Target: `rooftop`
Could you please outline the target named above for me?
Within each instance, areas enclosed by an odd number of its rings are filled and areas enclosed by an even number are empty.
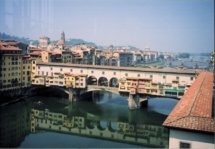
[[[213,88],[213,73],[209,72],[201,72],[200,74],[191,86],[180,100],[173,110],[164,122],[163,126],[179,129],[185,129],[195,131],[201,131],[205,132],[214,133],[215,131],[215,121],[213,116],[212,118],[212,100],[213,92],[212,94]]]
[[[1,46],[0,44],[0,50],[9,51],[13,50],[20,51],[21,51],[21,49],[17,47],[8,45],[9,46]]]

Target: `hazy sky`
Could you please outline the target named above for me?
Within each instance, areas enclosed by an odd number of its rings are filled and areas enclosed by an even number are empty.
[[[187,52],[212,52],[214,49],[214,0],[0,0],[0,21],[1,19],[0,31],[12,35],[23,37],[27,37],[31,39],[37,39],[43,36],[47,36],[54,40],[59,39],[62,31],[65,31],[66,39],[71,38],[79,38],[96,43],[98,45],[108,46],[109,45],[132,45],[143,50],[145,46],[149,46],[151,50],[162,51]]]

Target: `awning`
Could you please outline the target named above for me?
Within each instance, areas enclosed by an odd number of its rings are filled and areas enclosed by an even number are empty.
[[[169,89],[165,89],[165,92],[177,93],[177,90]]]
[[[185,90],[178,90],[178,92],[184,93]]]

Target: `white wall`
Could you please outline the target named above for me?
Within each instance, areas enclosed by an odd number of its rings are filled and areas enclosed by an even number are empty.
[[[178,130],[170,129],[169,142],[169,148],[179,148],[180,142],[184,142],[189,143],[191,144],[191,148],[200,149],[214,149],[214,134],[207,134],[194,132],[188,131]]]
[[[116,69],[117,70],[98,68],[83,68],[68,66],[59,66],[43,65],[39,65],[38,63],[37,67],[37,71],[40,71],[40,75],[41,75],[43,70],[45,76],[47,71],[50,76],[51,74],[51,72],[58,72],[62,73],[69,72],[76,74],[86,74],[89,76],[87,77],[93,76],[97,78],[97,80],[101,77],[106,77],[109,82],[110,80],[110,79],[114,77],[118,79],[120,79],[124,77],[131,77],[144,78],[150,78],[150,74],[151,75],[153,76],[152,80],[153,82],[168,83],[172,83],[172,80],[176,80],[176,77],[179,77],[179,84],[184,85],[182,84],[186,84],[193,83],[194,79],[192,80],[190,79],[191,77],[195,78],[195,75],[191,74],[185,74],[162,72],[150,72],[136,71],[132,70],[132,71]],[[38,69],[38,66],[40,66],[40,69]],[[62,68],[62,71],[60,71],[60,68]],[[72,69],[72,72],[69,70]],[[105,72],[105,74],[101,73],[104,72]],[[165,79],[162,77],[165,76]],[[52,66],[52,70],[50,69]],[[116,73],[114,76],[114,72]],[[138,77],[138,73],[140,76]],[[93,70],[93,74],[92,72]],[[127,76],[126,75],[127,72]]]

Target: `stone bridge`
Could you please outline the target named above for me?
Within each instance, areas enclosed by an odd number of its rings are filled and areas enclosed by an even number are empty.
[[[193,64],[192,68],[199,68],[199,64],[202,63],[206,63],[208,67],[210,62],[211,61],[198,61],[190,59],[180,59],[176,60],[175,61],[173,60],[167,60],[167,64],[170,64],[168,65],[174,67],[173,64],[173,62],[179,62],[181,67],[185,67],[186,69],[185,63],[190,62]]]
[[[52,76],[52,84],[49,84],[50,87],[54,85],[63,88],[64,92],[68,94],[70,100],[75,100],[75,98],[84,93],[92,91],[101,90],[111,92],[122,95],[118,90],[119,83],[126,78],[145,79],[150,79],[152,83],[168,84],[172,84],[176,79],[179,84],[190,84],[194,81],[194,77],[197,75],[197,71],[181,70],[171,70],[149,69],[144,68],[124,67],[103,66],[91,65],[70,64],[58,63],[51,63],[37,62],[36,67],[33,73],[38,76],[46,78],[48,76]],[[143,93],[140,94],[135,92],[131,92],[126,96],[128,99],[128,107],[131,109],[140,108],[140,102],[148,101],[146,99],[142,99]],[[81,78],[75,82],[73,82],[72,86],[66,86],[66,80],[68,80],[68,77],[64,77],[62,74],[66,74],[65,73],[77,74],[86,76],[86,78]],[[50,80],[43,79],[41,82],[46,82],[42,85],[48,86],[45,83]],[[131,88],[126,85],[132,85],[125,82],[126,86],[126,92],[127,88]],[[81,85],[77,87],[71,87],[77,84]],[[37,80],[38,83],[41,80]],[[120,91],[124,93],[121,89]],[[60,74],[60,76],[56,74]]]
[[[42,87],[49,88],[49,89],[51,88],[55,91],[60,91],[67,94],[68,96],[69,101],[74,101],[78,100],[78,97],[86,93],[96,91],[103,91],[112,92],[112,93],[120,95],[126,98],[127,98],[128,102],[128,106],[130,109],[134,109],[138,108],[142,105],[143,106],[147,106],[147,100],[148,100],[146,96],[141,96],[137,94],[133,95],[128,94],[120,92],[119,92],[118,88],[114,87],[101,86],[93,85],[88,85],[87,88],[80,89],[72,88],[68,88],[57,86],[48,86],[50,87],[39,85],[33,85],[33,90],[34,90],[38,89]]]
[[[88,85],[86,89],[83,89],[79,90],[79,93],[75,92],[78,90],[70,88],[67,90],[65,90],[66,94],[67,92],[69,96],[69,100],[71,100],[69,101],[76,100],[76,96],[73,95],[81,95],[88,92],[97,91],[104,91],[111,92],[117,94],[118,94],[127,98],[128,102],[128,106],[130,109],[134,109],[138,108],[142,105],[143,106],[147,106],[148,101],[147,97],[141,97],[137,94],[135,95],[127,94],[129,95],[125,94],[121,93],[123,92],[119,92],[118,88],[114,87],[101,86],[93,85]]]

